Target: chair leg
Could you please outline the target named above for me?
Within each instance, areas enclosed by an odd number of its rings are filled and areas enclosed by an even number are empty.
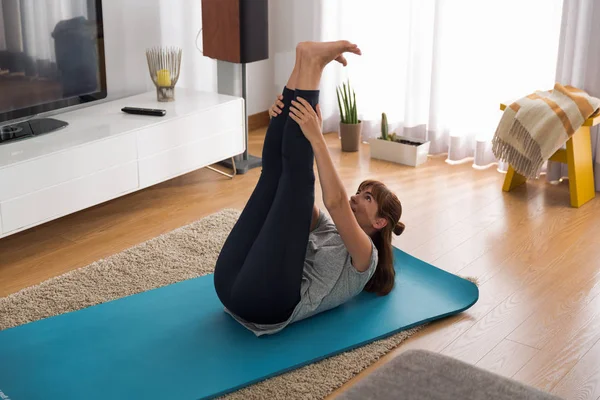
[[[503,187],[503,191],[509,192],[510,191],[518,186],[522,185],[526,182],[526,178],[520,174],[515,171],[513,167],[509,165],[509,166],[504,182]]]
[[[228,177],[231,179],[232,179],[236,176],[237,172],[237,170],[234,157],[231,157],[233,173],[231,174],[229,174],[225,172],[210,166],[205,167],[210,170],[220,174]]]
[[[595,197],[594,176],[590,132],[590,127],[582,126],[567,142],[567,157],[571,206],[576,208],[580,207],[587,202]]]

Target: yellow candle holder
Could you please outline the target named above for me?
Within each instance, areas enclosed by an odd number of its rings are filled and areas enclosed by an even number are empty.
[[[179,78],[182,54],[182,49],[174,47],[165,48],[156,47],[146,50],[146,55],[150,76],[157,89],[157,100],[161,102],[175,101],[175,86]]]

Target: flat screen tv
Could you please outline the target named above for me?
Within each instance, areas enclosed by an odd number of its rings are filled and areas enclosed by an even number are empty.
[[[107,95],[102,16],[102,0],[0,0],[0,144],[6,143],[50,132],[66,126],[66,122],[51,118],[32,118],[35,116],[71,106],[103,99]]]

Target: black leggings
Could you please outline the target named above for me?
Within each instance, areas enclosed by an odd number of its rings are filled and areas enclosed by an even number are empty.
[[[291,100],[301,96],[315,108],[319,97],[319,91],[291,90],[284,88],[283,95],[284,107],[280,115],[271,119],[264,141],[261,176],[239,219],[236,223],[223,246],[215,267],[214,280],[216,292],[224,306],[238,316],[250,322],[262,324],[272,324],[287,320],[300,300],[300,290],[314,202],[314,155],[310,143],[304,136],[298,124],[288,117]]]

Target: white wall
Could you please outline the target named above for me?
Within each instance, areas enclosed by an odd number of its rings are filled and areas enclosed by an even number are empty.
[[[269,0],[269,60],[248,64],[248,114],[252,114],[267,110],[273,102],[276,95],[281,92],[288,79],[294,65],[296,44],[301,41],[312,40],[320,36],[320,28],[321,0]]]
[[[165,46],[178,46],[183,49],[181,74],[177,86],[212,92],[217,92],[217,61],[201,55],[196,46],[196,37],[202,24],[201,0],[103,0],[103,9],[108,93],[108,100],[139,94],[154,88],[149,76],[145,55],[146,48],[158,45]],[[248,64],[248,111],[250,115],[267,110],[281,89],[281,84],[274,85],[273,39],[270,39],[271,59]],[[202,48],[202,35],[198,39],[198,47]],[[271,22],[270,27],[270,38],[274,37]],[[279,0],[270,0],[271,5]]]
[[[157,44],[161,41],[159,0],[103,0],[103,13],[108,94],[108,100],[139,94],[152,88],[145,58],[145,48]]]
[[[247,109],[248,115],[254,114],[268,110],[277,95],[282,90],[276,88],[274,84],[274,63],[271,57],[267,60],[251,63],[247,65],[247,74],[248,80],[247,91],[248,100]]]
[[[271,59],[273,60],[274,70],[273,80],[275,85],[280,86],[285,85],[294,65],[295,59],[295,49],[298,42],[305,41],[315,40],[321,36],[321,26],[320,21],[321,9],[323,0],[305,0],[301,1],[293,0],[271,0],[270,13],[269,17],[271,34]]]
[[[202,35],[199,36],[196,44],[196,38],[202,25],[202,19],[201,0],[160,0],[160,19],[162,46],[177,46],[183,49],[181,73],[177,86],[196,89],[196,90],[217,92],[217,65],[215,60],[203,56],[198,48],[202,49]]]
[[[157,46],[178,46],[183,49],[182,60],[182,70],[176,87],[185,87],[208,91],[216,91],[216,62],[204,56],[196,49],[195,40],[197,33],[201,26],[201,1],[197,0],[103,0],[104,11],[105,41],[107,80],[109,99],[124,97],[155,89],[149,76],[145,55],[146,48]],[[201,48],[201,37],[198,41]]]

